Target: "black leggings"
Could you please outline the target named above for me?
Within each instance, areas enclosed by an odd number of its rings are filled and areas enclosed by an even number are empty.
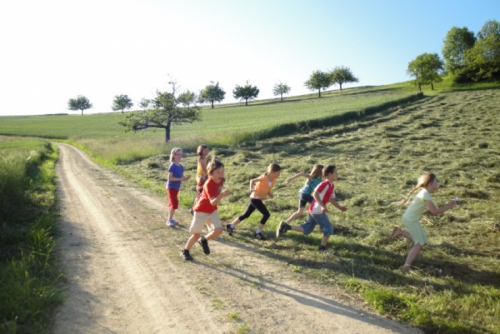
[[[270,218],[270,214],[268,210],[262,201],[263,200],[250,198],[250,203],[247,208],[243,215],[242,215],[237,218],[241,221],[242,221],[247,218],[257,209],[263,216],[260,222],[260,224],[265,225],[266,221]]]

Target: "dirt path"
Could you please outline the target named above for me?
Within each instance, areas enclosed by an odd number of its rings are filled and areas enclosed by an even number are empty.
[[[60,149],[60,158],[57,168],[61,215],[60,223],[61,229],[58,252],[67,281],[66,288],[68,299],[58,310],[53,328],[54,333],[309,333],[323,331],[338,333],[421,333],[415,330],[363,310],[361,303],[343,294],[340,289],[318,285],[307,281],[300,275],[294,275],[285,262],[270,258],[252,247],[233,242],[226,236],[211,243],[212,254],[206,257],[198,247],[193,249],[194,263],[184,263],[179,256],[180,248],[187,238],[189,214],[178,212],[175,217],[185,222],[181,228],[174,230],[165,226],[166,200],[150,194],[90,160],[87,155],[69,145],[57,144]]]

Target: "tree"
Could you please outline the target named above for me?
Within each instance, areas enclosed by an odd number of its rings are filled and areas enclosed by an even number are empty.
[[[421,85],[430,84],[432,91],[434,88],[433,83],[442,81],[440,73],[444,68],[444,64],[437,53],[430,54],[425,53],[420,55],[414,60],[410,62],[408,66],[407,73],[416,78],[413,83],[421,90]]]
[[[130,109],[133,105],[132,100],[127,96],[129,95],[116,95],[114,101],[113,100],[112,110],[115,111],[121,110],[122,114],[123,114],[125,109]]]
[[[88,98],[84,96],[80,95],[75,99],[70,98],[68,102],[68,110],[74,110],[72,111],[81,110],[81,115],[83,115],[83,111],[89,109],[93,107]]]
[[[305,83],[305,85],[308,89],[313,90],[318,90],[318,96],[321,97],[321,89],[323,89],[324,90],[332,85],[331,76],[329,73],[323,72],[319,70],[317,70],[312,73],[309,79]]]
[[[442,50],[442,54],[445,61],[445,69],[452,74],[456,74],[466,66],[465,52],[474,46],[476,39],[473,32],[469,31],[466,27],[461,28],[453,27],[448,32],[444,40],[444,45]]]
[[[247,81],[245,86],[241,86],[237,85],[233,91],[233,97],[236,99],[245,100],[245,105],[247,106],[248,104],[248,100],[250,99],[251,100],[257,97],[259,93],[259,89],[255,86],[251,86],[248,81]]]
[[[215,85],[211,80],[211,84],[206,86],[203,90],[200,91],[199,98],[199,103],[204,103],[208,101],[211,102],[211,107],[213,110],[214,106],[214,102],[220,102],[224,100],[226,92],[221,88],[219,87],[219,83],[218,81]]]
[[[488,20],[478,34],[478,40],[472,49],[468,50],[466,57],[468,61],[469,75],[473,81],[500,79],[500,26],[497,20]]]
[[[156,92],[156,97],[150,101],[149,107],[152,108],[142,111],[128,113],[123,120],[117,123],[125,127],[125,131],[132,131],[136,132],[142,130],[150,128],[160,128],[165,130],[165,140],[167,143],[170,139],[171,124],[191,123],[195,121],[201,121],[201,113],[200,108],[195,104],[196,96],[194,93],[187,91],[176,96],[177,83],[174,80],[169,82],[172,88],[172,92]]]
[[[151,100],[144,98],[142,98],[138,103],[138,104],[141,108],[142,109],[145,111],[147,110],[151,102]]]
[[[281,102],[283,102],[283,94],[287,94],[291,91],[291,87],[286,84],[283,83],[275,84],[275,85],[273,89],[274,96],[281,95]]]
[[[340,88],[341,91],[342,89],[342,84],[347,83],[356,82],[360,81],[355,77],[351,71],[349,67],[340,66],[336,66],[331,72],[331,82],[339,84]]]

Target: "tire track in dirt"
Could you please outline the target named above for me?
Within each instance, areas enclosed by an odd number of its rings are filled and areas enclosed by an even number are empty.
[[[166,200],[150,194],[110,171],[95,164],[81,151],[69,145],[57,144],[60,150],[60,159],[57,165],[58,185],[61,212],[58,254],[67,280],[65,287],[68,299],[58,310],[53,327],[54,333],[233,333],[238,331],[248,333],[305,333],[322,330],[332,330],[336,333],[421,333],[416,330],[368,312],[359,301],[354,301],[334,287],[326,287],[292,275],[285,261],[270,258],[255,248],[231,241],[225,236],[211,243],[212,254],[206,257],[196,248],[193,253],[196,262],[184,264],[178,256],[179,248],[188,237],[186,230],[166,228],[164,224],[166,213]],[[190,216],[180,210],[175,216],[188,223]]]

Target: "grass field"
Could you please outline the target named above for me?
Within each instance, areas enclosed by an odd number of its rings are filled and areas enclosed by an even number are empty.
[[[349,210],[343,214],[331,207],[329,215],[335,227],[335,235],[331,238],[328,253],[320,254],[316,250],[321,237],[319,230],[307,237],[289,232],[278,243],[272,240],[260,244],[250,237],[260,218],[257,213],[244,222],[235,238],[239,241],[289,263],[291,269],[328,284],[339,284],[364,298],[383,314],[423,329],[429,333],[498,333],[500,329],[500,215],[498,199],[500,195],[500,127],[499,109],[500,90],[484,90],[447,93],[431,96],[402,108],[396,108],[349,124],[278,138],[260,141],[230,148],[216,148],[213,152],[225,163],[227,184],[232,194],[220,207],[219,212],[224,222],[229,222],[242,213],[248,203],[248,180],[262,174],[270,162],[277,162],[285,169],[274,190],[275,199],[265,201],[272,215],[266,231],[271,238],[278,223],[297,209],[297,192],[304,181],[286,185],[283,180],[297,172],[309,172],[314,163],[334,164],[338,167],[337,197]],[[411,245],[401,238],[390,244],[387,240],[393,225],[400,225],[405,207],[390,205],[400,200],[415,186],[419,176],[426,171],[436,172],[442,187],[433,195],[436,205],[442,206],[456,196],[460,201],[459,207],[440,216],[424,215],[422,222],[430,241],[414,263],[414,268],[409,274],[400,270]],[[120,168],[126,174],[142,179],[143,184],[153,186],[163,193],[168,157],[161,154]],[[181,193],[181,202],[188,208],[194,198],[193,184],[185,184]],[[182,162],[193,176],[196,164],[194,155],[190,154]]]
[[[282,103],[277,100],[256,101],[247,106],[236,104],[217,106],[214,110],[204,106],[202,114],[202,122],[172,126],[171,142],[164,143],[164,131],[151,129],[137,133],[124,133],[124,128],[117,123],[125,117],[121,113],[50,116],[8,117],[0,117],[0,134],[9,135],[36,136],[67,141],[83,149],[103,165],[113,165],[169,151],[172,147],[179,146],[189,151],[194,151],[201,140],[213,146],[233,145],[245,140],[250,140],[262,137],[263,131],[267,131],[266,137],[272,135],[276,126],[326,118],[352,111],[359,111],[417,94],[415,90],[396,88],[360,88],[326,93],[320,100],[313,95],[300,98],[289,98]]]
[[[52,314],[53,307],[62,300],[62,292],[55,286],[61,277],[56,267],[53,253],[55,245],[54,235],[56,227],[55,212],[55,162],[58,155],[47,141],[29,138],[16,138],[0,136],[0,280],[2,288],[0,290],[0,333],[41,333],[47,331]]]
[[[241,224],[234,239],[289,264],[292,271],[327,284],[337,284],[362,297],[382,313],[397,320],[420,327],[429,333],[500,333],[500,215],[498,198],[500,194],[500,120],[498,116],[500,95],[498,84],[467,86],[467,91],[448,85],[436,86],[436,91],[415,102],[383,110],[375,114],[314,130],[306,129],[283,136],[262,140],[240,137],[239,125],[262,121],[264,115],[272,115],[273,120],[287,122],[297,116],[323,117],[334,112],[342,113],[383,103],[385,98],[395,99],[409,95],[408,87],[399,85],[334,92],[319,100],[312,95],[303,99],[290,97],[287,102],[263,101],[247,107],[236,105],[204,109],[204,122],[192,124],[200,130],[180,131],[184,126],[174,129],[172,142],[166,146],[162,141],[164,133],[123,134],[116,123],[122,115],[55,116],[11,118],[0,118],[0,133],[65,138],[88,152],[97,160],[114,168],[143,185],[163,193],[170,146],[177,145],[188,149],[183,164],[194,177],[196,165],[193,149],[202,142],[209,143],[226,167],[227,186],[232,194],[220,206],[219,213],[224,221],[229,222],[242,213],[248,203],[248,180],[262,174],[270,162],[277,162],[285,169],[274,190],[275,198],[266,202],[271,214],[266,231],[271,237],[278,223],[296,210],[298,190],[303,182],[298,180],[287,186],[283,180],[297,172],[309,172],[314,163],[336,164],[339,174],[336,190],[339,201],[349,209],[343,214],[331,207],[329,215],[335,227],[335,234],[330,240],[328,253],[322,254],[316,251],[321,235],[318,231],[306,237],[289,232],[279,241],[257,242],[250,237],[260,218],[257,213]],[[403,239],[390,243],[386,240],[394,225],[399,225],[404,208],[390,204],[401,199],[415,185],[419,175],[427,171],[436,172],[442,187],[432,196],[440,207],[453,197],[459,197],[460,206],[440,216],[424,215],[422,222],[430,241],[414,263],[415,269],[408,273],[399,270],[411,246]],[[11,138],[1,141],[5,152],[31,152],[32,143]],[[185,183],[179,197],[184,207],[189,207],[194,197],[194,184]],[[253,131],[264,131],[269,122],[261,122]],[[227,125],[227,129],[208,126],[210,124]],[[234,115],[234,121],[224,115]]]

